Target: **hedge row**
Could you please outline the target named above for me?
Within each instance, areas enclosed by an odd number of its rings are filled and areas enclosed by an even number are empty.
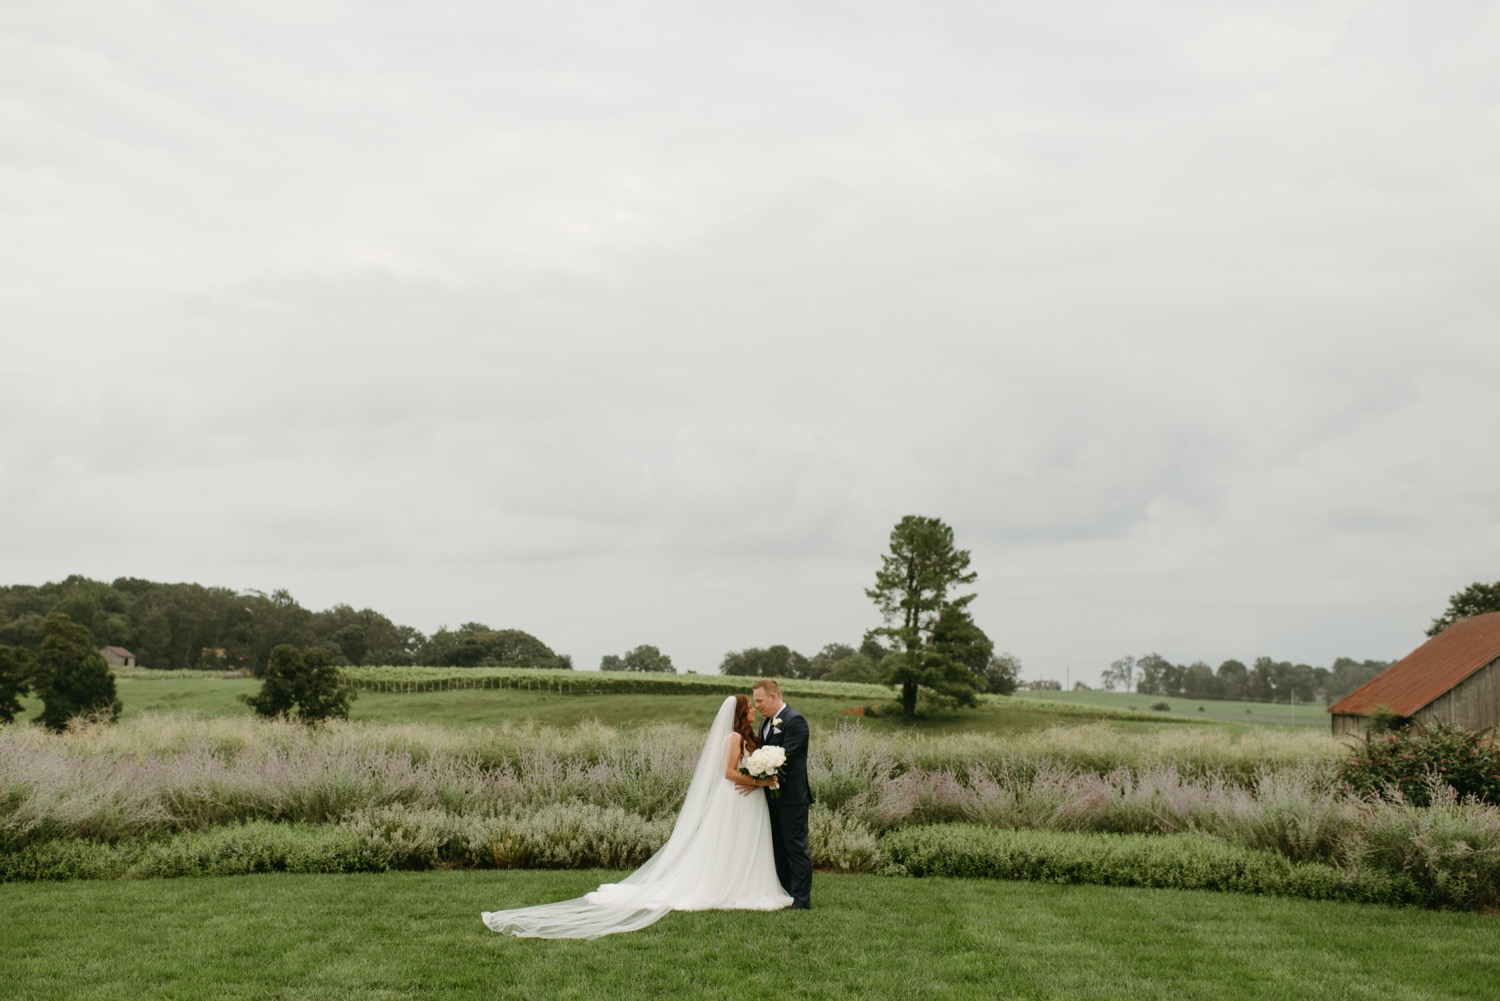
[[[347,686],[364,691],[401,693],[483,688],[528,690],[572,694],[725,695],[747,693],[755,678],[743,676],[670,674],[666,673],[567,671],[515,668],[404,667],[360,667],[340,667],[340,674]],[[888,701],[892,696],[891,689],[880,685],[810,680],[781,680],[780,685],[788,696],[827,696],[859,701]]]
[[[43,842],[0,856],[0,881],[206,876],[264,872],[332,873],[443,868],[633,868],[650,856],[669,835],[670,825],[613,809],[564,804],[526,816],[479,818],[393,806],[360,811],[336,825],[287,824],[257,821],[151,840],[136,839],[109,844],[74,839]],[[1320,863],[1294,863],[1275,853],[1242,848],[1199,835],[1110,835],[990,828],[972,825],[938,825],[898,830],[880,838],[844,816],[820,808],[814,812],[810,841],[816,865],[823,871],[878,872],[892,876],[974,878],[1220,891],[1382,904],[1472,908],[1494,903],[1500,896],[1493,879],[1481,886],[1451,884],[1450,891],[1384,866],[1337,867]]]
[[[1109,835],[1027,830],[1004,830],[968,825],[904,828],[881,839],[886,874],[934,877],[1006,879],[1043,882],[1209,890],[1387,904],[1425,903],[1411,879],[1381,871],[1341,870],[1321,863],[1293,863],[1274,852],[1250,850],[1197,835]]]

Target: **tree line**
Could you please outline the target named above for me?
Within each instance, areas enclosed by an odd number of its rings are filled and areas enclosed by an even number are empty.
[[[1389,667],[1394,662],[1337,657],[1330,667],[1318,667],[1261,656],[1248,665],[1232,658],[1214,668],[1202,660],[1179,666],[1152,652],[1139,658],[1128,656],[1115,661],[1100,675],[1104,690],[1201,699],[1223,699],[1289,703],[1311,703],[1318,700],[1327,706],[1362,686]],[[1447,607],[1424,631],[1431,638],[1461,619],[1500,611],[1500,582],[1476,582],[1449,596]]]
[[[810,657],[782,645],[727,652],[720,664],[719,673],[730,675],[880,684],[885,673],[898,663],[890,659],[896,652],[881,643],[875,635],[867,634],[858,648],[842,642],[829,643]],[[1021,665],[1019,659],[1007,653],[991,654],[969,671],[975,675],[975,692],[1011,695],[1016,689]]]
[[[571,669],[571,658],[520,629],[496,629],[482,623],[466,623],[453,630],[445,627],[428,636],[369,608],[357,609],[342,603],[320,612],[304,608],[284,588],[267,593],[185,583],[161,583],[125,577],[106,583],[75,575],[53,584],[0,586],[0,645],[23,649],[33,656],[40,652],[46,615],[59,613],[88,631],[96,645],[129,648],[141,666],[160,669],[236,669],[264,677],[274,649],[284,643],[300,649],[320,648],[334,665],[506,666]]]
[[[21,696],[33,690],[44,698],[43,723],[57,728],[79,713],[117,717],[120,706],[100,645],[132,648],[142,666],[158,668],[241,668],[268,681],[251,706],[263,714],[296,713],[308,719],[347,714],[347,700],[329,695],[338,665],[504,666],[571,669],[572,661],[525,631],[468,623],[427,636],[373,611],[340,604],[319,613],[304,608],[286,591],[260,592],[120,578],[108,584],[73,575],[58,583],[0,587],[0,724],[15,718]],[[858,647],[835,641],[809,658],[783,645],[728,652],[719,667],[722,674],[889,684],[898,691],[902,714],[915,716],[919,693],[944,704],[974,705],[980,692],[1010,694],[1016,687],[1021,663],[1010,654],[998,653],[967,610],[976,595],[953,592],[975,581],[968,551],[956,548],[952,529],[938,519],[907,515],[893,529],[873,587],[865,591],[881,613],[882,625],[867,632]],[[1329,669],[1259,657],[1250,665],[1230,659],[1213,668],[1202,660],[1180,666],[1152,653],[1114,661],[1100,679],[1106,689],[1192,698],[1331,703],[1381,673],[1390,662],[1339,657]],[[1500,582],[1474,584],[1450,597],[1448,608],[1427,630],[1431,636],[1461,618],[1500,610]],[[648,643],[620,655],[605,655],[601,670],[676,672],[670,657]]]
[[[1326,706],[1357,689],[1390,666],[1391,661],[1359,660],[1339,656],[1330,667],[1315,667],[1261,656],[1248,665],[1236,659],[1225,660],[1216,668],[1200,660],[1182,666],[1152,652],[1138,658],[1129,655],[1115,661],[1100,675],[1104,690],[1211,700],[1216,699],[1308,704],[1319,700]]]

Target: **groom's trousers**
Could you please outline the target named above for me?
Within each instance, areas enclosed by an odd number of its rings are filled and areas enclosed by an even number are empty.
[[[809,804],[777,804],[773,798],[769,804],[774,859],[778,878],[784,889],[793,899],[793,908],[809,908],[812,876],[812,866],[808,845]]]

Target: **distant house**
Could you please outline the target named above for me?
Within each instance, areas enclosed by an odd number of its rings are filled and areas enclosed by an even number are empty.
[[[112,666],[121,667],[136,667],[136,658],[134,654],[125,648],[117,646],[104,646],[101,651],[107,663]]]
[[[1500,611],[1462,619],[1447,628],[1376,677],[1329,707],[1333,734],[1362,734],[1368,729],[1370,713],[1379,705],[1419,722],[1451,722],[1475,731],[1500,726]]]

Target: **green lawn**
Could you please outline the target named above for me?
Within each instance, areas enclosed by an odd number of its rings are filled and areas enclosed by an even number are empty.
[[[1330,718],[1322,704],[1299,704],[1294,706],[1253,702],[1191,699],[1166,696],[1096,691],[1022,691],[1016,693],[1016,699],[1070,706],[1087,706],[1116,711],[1152,712],[1151,707],[1156,702],[1167,702],[1171,712],[1161,712],[1162,717],[1179,716],[1222,723],[1247,723],[1267,725],[1330,728]]]
[[[109,999],[388,999],[427,996],[456,999],[755,998],[772,993],[802,999],[842,998],[1257,999],[1450,999],[1490,997],[1500,976],[1497,917],[1190,892],[991,882],[818,875],[812,912],[672,914],[645,931],[588,942],[515,940],[484,930],[477,912],[577,896],[607,877],[599,872],[407,872],[361,876],[260,876],[127,882],[0,885],[0,982],[14,1001],[105,1001]]]
[[[476,689],[411,693],[359,692],[351,707],[351,719],[387,722],[413,722],[457,726],[495,724],[507,718],[530,718],[551,726],[565,727],[596,719],[620,729],[666,722],[700,726],[712,718],[724,695],[699,693],[687,688],[680,694],[566,694],[518,689]],[[123,705],[123,717],[149,712],[189,711],[208,716],[249,715],[251,711],[238,697],[259,691],[259,680],[239,677],[176,676],[164,671],[162,677],[119,676],[116,689]],[[1129,717],[1123,708],[986,697],[977,708],[939,712],[913,725],[923,734],[985,733],[1014,735],[1051,726],[1110,718],[1113,712]],[[800,695],[790,702],[817,727],[828,728],[847,722],[899,734],[913,726],[896,717],[864,718],[847,713],[863,707],[868,698]],[[1183,725],[1182,721],[1148,714],[1146,719],[1120,718],[1123,726]],[[22,719],[32,718],[42,710],[39,698],[23,699]]]

